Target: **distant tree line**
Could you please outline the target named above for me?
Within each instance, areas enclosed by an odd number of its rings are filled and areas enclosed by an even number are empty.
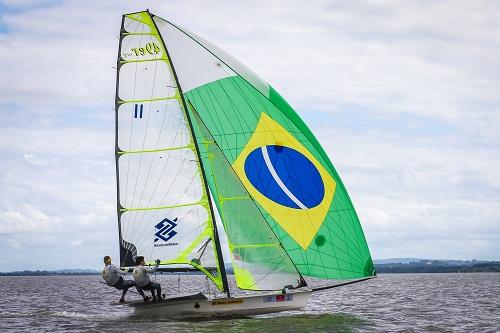
[[[426,260],[415,262],[401,263],[376,264],[375,268],[378,273],[443,273],[476,272],[500,272],[500,262],[496,261],[484,262],[466,261],[459,263],[451,261],[439,260],[434,260],[430,261]]]
[[[375,264],[375,268],[378,273],[441,273],[474,272],[500,272],[500,261],[478,261],[474,260],[468,261],[444,260],[422,260],[418,261],[405,263],[393,263]],[[97,270],[83,269],[71,269],[69,270],[59,270],[55,271],[41,270],[30,271],[28,270],[12,272],[0,272],[0,276],[67,276],[90,275],[97,275],[101,273]],[[227,267],[228,275],[233,273],[231,268]],[[188,272],[184,274],[202,274],[199,272]]]

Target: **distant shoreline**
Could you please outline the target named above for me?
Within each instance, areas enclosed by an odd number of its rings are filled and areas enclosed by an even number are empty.
[[[500,272],[500,261],[478,261],[474,260],[470,261],[433,260],[432,260],[418,260],[418,261],[394,263],[383,263],[375,264],[375,268],[378,273],[463,273],[486,272]]]
[[[500,261],[478,261],[474,260],[470,261],[434,260],[429,260],[415,259],[415,261],[393,262],[375,263],[375,269],[377,273],[384,274],[413,273],[467,273],[490,272],[496,272],[500,273]],[[83,276],[100,275],[100,271],[89,269],[67,269],[65,270],[36,270],[32,271],[28,270],[9,272],[0,272],[0,276]],[[186,274],[201,274],[198,272],[191,272]],[[233,271],[229,269],[228,272],[230,275]]]

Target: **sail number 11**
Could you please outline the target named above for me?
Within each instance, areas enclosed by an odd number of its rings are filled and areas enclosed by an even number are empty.
[[[130,49],[135,53],[136,56],[143,56],[147,53],[153,55],[157,54],[161,52],[161,50],[155,43],[151,42],[150,42],[146,44],[145,47],[134,48]]]

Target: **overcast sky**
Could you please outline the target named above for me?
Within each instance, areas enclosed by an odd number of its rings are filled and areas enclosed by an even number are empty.
[[[343,179],[359,215],[374,258],[405,257],[500,260],[500,24],[500,3],[495,1],[375,1],[371,2],[297,1],[142,1],[46,1],[0,0],[0,270],[78,268],[98,268],[105,253],[118,258],[114,156],[114,112],[115,66],[121,17],[123,13],[147,9],[202,36],[235,56],[273,85],[295,108],[317,135]]]

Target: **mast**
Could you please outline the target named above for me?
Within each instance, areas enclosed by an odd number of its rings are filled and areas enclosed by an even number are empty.
[[[167,48],[162,35],[159,33],[159,37],[165,50],[169,64],[171,68],[180,96],[185,115],[188,122],[194,144],[197,157],[201,167],[200,168],[205,189],[207,196],[212,223],[214,230],[214,239],[219,266],[224,290],[229,298],[230,297],[230,293],[224,261],[222,252],[220,242],[212,201],[203,164],[196,137],[194,133],[191,119],[187,110],[187,105],[183,95],[182,89],[176,73],[175,68],[172,62]],[[157,31],[159,32],[158,28],[152,14],[147,10],[148,15],[150,15],[152,21]]]
[[[124,263],[125,256],[122,252],[122,244],[121,221],[121,208],[120,199],[119,176],[119,159],[118,132],[118,116],[119,98],[118,94],[119,90],[119,82],[120,62],[122,34],[123,29],[124,25],[125,15],[123,15],[120,30],[119,46],[118,50],[116,72],[116,80],[115,103],[115,162],[116,184],[117,194],[116,198],[117,202],[117,216],[118,222],[119,244],[120,266],[125,266],[125,261]]]

